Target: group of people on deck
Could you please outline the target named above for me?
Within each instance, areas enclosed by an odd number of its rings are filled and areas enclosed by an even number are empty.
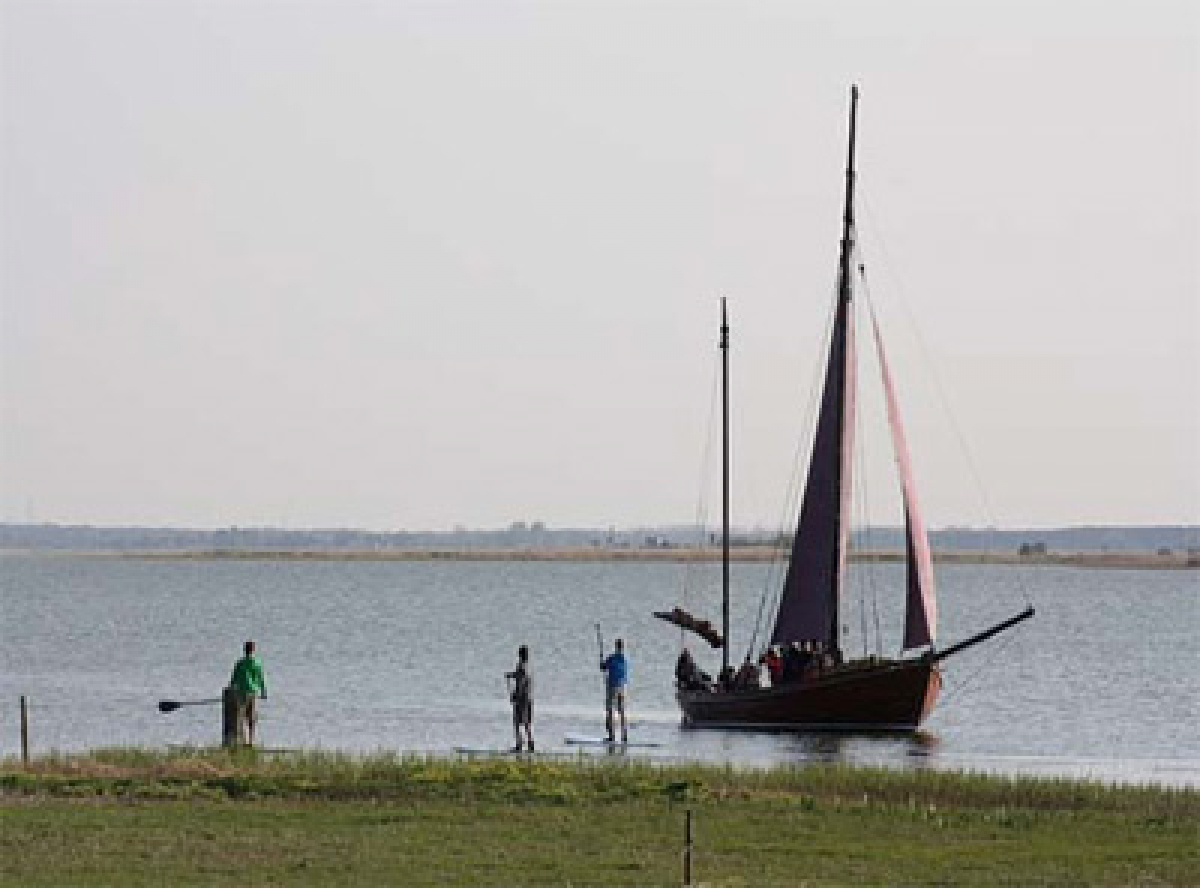
[[[698,691],[723,691],[752,689],[761,687],[760,666],[748,658],[736,669],[731,666],[724,667],[714,683],[709,674],[699,669],[688,648],[683,647],[676,664],[676,684],[680,689]]]
[[[820,642],[806,641],[782,645],[772,645],[755,664],[748,656],[736,670],[731,666],[724,668],[715,683],[709,674],[699,669],[687,646],[682,649],[676,664],[676,685],[683,690],[716,692],[764,688],[761,674],[765,671],[770,687],[796,683],[815,677],[837,665],[837,657]]]
[[[772,686],[797,683],[821,674],[837,665],[837,657],[820,641],[797,641],[785,646],[773,645],[764,653],[761,661],[766,667],[771,679]]]

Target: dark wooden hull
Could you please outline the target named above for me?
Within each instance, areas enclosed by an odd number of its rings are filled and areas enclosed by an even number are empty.
[[[726,692],[679,691],[677,695],[686,727],[701,727],[788,730],[915,730],[933,708],[941,687],[941,676],[936,664],[925,658],[846,667],[800,683],[762,689]]]

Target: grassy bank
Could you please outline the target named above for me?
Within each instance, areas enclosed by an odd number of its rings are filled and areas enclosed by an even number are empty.
[[[246,876],[253,883],[445,885],[679,885],[685,810],[694,811],[696,879],[706,885],[1184,885],[1200,883],[1200,792],[933,772],[900,772],[827,766],[748,770],[699,765],[658,766],[605,758],[459,761],[420,757],[305,754],[292,756],[115,750],[77,756],[47,756],[24,767],[12,759],[0,763],[0,883],[18,885],[129,884],[224,884]]]

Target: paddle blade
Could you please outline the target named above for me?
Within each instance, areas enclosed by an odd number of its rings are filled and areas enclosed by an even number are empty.
[[[159,701],[157,705],[160,712],[165,713],[172,712],[179,708],[181,704],[176,701]]]

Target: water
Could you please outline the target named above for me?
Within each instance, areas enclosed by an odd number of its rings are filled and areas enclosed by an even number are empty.
[[[908,768],[954,768],[1200,786],[1200,658],[1195,641],[1200,614],[1200,577],[1194,572],[964,565],[941,567],[941,637],[946,645],[1018,612],[1030,598],[1039,611],[1035,619],[947,661],[944,698],[920,735],[904,736],[799,735],[681,730],[670,686],[680,633],[649,613],[679,603],[685,572],[703,592],[687,603],[715,618],[718,566],[609,562],[156,561],[9,554],[0,557],[0,755],[19,752],[17,697],[28,696],[33,748],[74,750],[111,745],[209,744],[219,740],[218,707],[190,707],[160,715],[156,701],[218,697],[245,638],[257,639],[271,694],[262,707],[261,741],[271,746],[447,752],[457,745],[503,746],[512,742],[503,673],[513,667],[518,643],[530,644],[536,685],[535,731],[542,749],[561,748],[565,733],[602,734],[603,698],[595,625],[601,623],[608,647],[615,633],[624,636],[632,663],[631,706],[635,738],[662,743],[646,756],[746,763],[842,761]],[[757,563],[733,566],[735,651],[745,648],[770,568]],[[876,608],[854,591],[847,602],[848,650],[861,653],[863,616],[873,645]],[[899,565],[856,566],[857,588],[898,589]],[[877,604],[886,653],[893,653],[898,609],[885,596]],[[716,656],[693,643],[703,667],[715,672]]]

